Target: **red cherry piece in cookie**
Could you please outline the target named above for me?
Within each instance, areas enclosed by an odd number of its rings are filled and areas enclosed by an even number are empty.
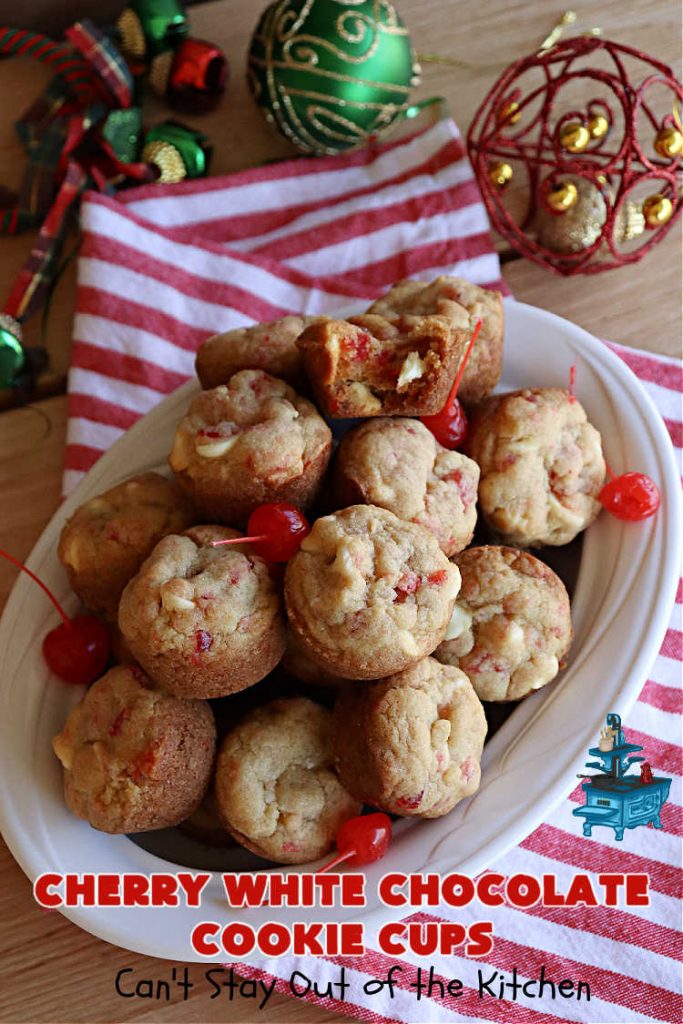
[[[52,629],[44,638],[42,647],[44,657],[51,671],[64,681],[79,685],[88,685],[103,674],[109,657],[110,639],[107,627],[99,620],[91,616],[77,616]]]
[[[362,866],[379,860],[386,854],[390,845],[392,836],[391,819],[384,813],[376,812],[371,814],[352,817],[342,824],[337,833],[336,842],[339,854],[330,862],[315,873],[322,873],[343,862],[347,862],[352,867]]]
[[[473,347],[482,325],[482,321],[478,320],[474,328],[461,364],[453,384],[449,397],[440,412],[434,415],[421,417],[421,421],[433,434],[438,442],[444,447],[450,450],[454,450],[463,444],[467,437],[468,431],[468,422],[464,409],[456,396],[467,363]]]
[[[611,479],[600,492],[599,499],[604,508],[617,518],[627,521],[641,521],[655,514],[659,507],[661,499],[660,492],[653,480],[644,474],[637,472],[627,472]]]
[[[267,503],[256,508],[249,517],[246,536],[212,542],[213,548],[233,544],[251,544],[256,554],[271,562],[286,562],[298,551],[302,541],[311,530],[307,519],[296,506],[282,502],[277,503]]]
[[[29,576],[43,591],[59,613],[62,623],[46,634],[42,646],[44,658],[52,672],[64,681],[78,685],[89,685],[102,674],[107,664],[111,643],[108,629],[101,621],[91,616],[82,615],[70,618],[45,583],[22,563],[0,548],[0,555]]]

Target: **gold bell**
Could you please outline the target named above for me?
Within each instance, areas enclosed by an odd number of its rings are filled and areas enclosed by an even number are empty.
[[[608,118],[602,114],[595,114],[590,117],[586,126],[590,135],[591,139],[596,140],[602,138],[608,133],[610,125]]]
[[[563,213],[574,205],[578,199],[578,190],[576,185],[570,181],[563,181],[551,187],[547,193],[546,198],[546,202],[549,208],[556,213]]]
[[[180,182],[187,176],[187,170],[178,149],[169,142],[156,140],[148,143],[142,151],[141,158],[143,162],[154,164],[158,170],[158,182],[163,184]]]
[[[499,188],[504,188],[513,177],[513,170],[509,163],[503,162],[499,162],[490,166],[488,170],[489,180]]]
[[[671,218],[673,214],[673,203],[669,198],[661,194],[656,194],[644,199],[642,206],[642,212],[644,216],[646,225],[650,228],[656,228],[665,225]]]
[[[519,104],[515,101],[511,101],[503,105],[502,105],[498,113],[498,124],[506,124],[511,126],[517,123],[521,117],[521,113],[519,109]]]
[[[569,122],[562,126],[560,132],[559,139],[561,147],[571,153],[579,153],[585,150],[591,140],[589,129],[579,122]]]
[[[662,157],[671,159],[681,153],[683,149],[683,135],[678,129],[671,127],[664,127],[657,132],[654,142],[654,150]]]
[[[128,7],[123,10],[118,19],[117,26],[121,36],[121,49],[132,57],[143,58],[146,52],[146,41],[141,21],[137,14]]]

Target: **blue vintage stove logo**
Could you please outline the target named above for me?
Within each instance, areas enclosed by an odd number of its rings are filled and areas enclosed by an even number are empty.
[[[606,726],[601,731],[598,746],[589,749],[590,756],[601,759],[586,762],[586,768],[597,769],[600,774],[578,776],[587,780],[581,787],[586,794],[586,805],[573,810],[574,815],[585,819],[583,825],[583,836],[591,836],[593,827],[602,826],[613,828],[616,840],[621,841],[625,830],[647,825],[661,828],[660,812],[669,795],[671,780],[653,776],[649,763],[642,756],[632,756],[643,747],[626,742],[619,715],[613,713],[606,715]],[[629,767],[641,761],[640,774],[628,774]]]

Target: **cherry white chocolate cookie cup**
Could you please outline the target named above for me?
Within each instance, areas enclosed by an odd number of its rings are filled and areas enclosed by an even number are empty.
[[[315,499],[331,453],[332,437],[330,429],[310,401],[297,394],[289,385],[260,370],[243,370],[231,377],[227,384],[199,393],[177,427],[169,463],[181,487],[191,499],[200,518],[242,528],[255,507],[268,502],[288,502],[304,509]]]
[[[244,689],[263,679],[279,662],[285,649],[285,624],[281,609],[281,600],[268,563],[244,546],[213,547],[210,541],[235,537],[239,534],[224,527],[195,527],[184,536],[169,536],[160,542],[124,592],[119,608],[119,626],[128,648],[160,688],[181,697],[219,698]]]
[[[372,419],[344,434],[335,458],[333,472],[333,495],[336,508],[363,502],[388,509],[400,518],[423,526],[435,535],[444,553],[450,557],[463,549],[471,542],[477,519],[476,509],[479,468],[475,462],[459,452],[446,450],[419,420],[397,417]]]
[[[275,700],[254,710],[225,737],[218,755],[215,777],[215,799],[222,824],[239,843],[258,855],[279,863],[306,863],[322,857],[333,848],[339,827],[360,812],[360,803],[344,789],[334,769],[332,746],[332,713],[302,696]]]
[[[290,625],[307,653],[328,672],[349,679],[376,679],[397,672],[433,651],[443,638],[460,585],[459,569],[442,553],[434,536],[422,526],[402,521],[391,512],[371,505],[356,505],[317,520],[295,556],[288,564],[285,576],[285,602]]]
[[[566,390],[558,388],[526,388],[489,398],[480,405],[471,423],[468,452],[480,466],[479,509],[489,528],[502,542],[521,547],[567,544],[590,525],[602,509],[598,498],[604,482],[606,469],[599,432],[588,421],[586,413],[578,400]]]
[[[67,571],[71,587],[87,607],[115,622],[121,593],[158,541],[167,534],[181,532],[193,523],[193,514],[188,502],[176,483],[153,471],[135,476],[86,502],[77,509],[62,528],[57,555]]]
[[[489,545],[466,549],[455,559],[461,571],[462,585],[445,638],[435,652],[435,657],[443,663],[455,666],[466,672],[481,700],[500,702],[518,700],[543,687],[556,677],[569,650],[573,635],[569,597],[562,581],[550,567],[526,551],[500,546]]]
[[[296,340],[303,330],[319,317],[290,315],[271,322],[238,328],[208,338],[199,348],[195,364],[197,374],[203,389],[210,389],[227,383],[231,376],[244,369],[261,369],[273,376],[285,381],[297,390],[305,390],[308,384]]]
[[[64,769],[64,788],[66,803],[73,812],[99,830],[111,833],[129,833],[164,828],[176,825],[193,813],[204,798],[213,769],[216,735],[214,719],[209,705],[199,700],[181,700],[154,688],[152,682],[136,665],[115,667],[91,686],[82,699],[72,710],[61,733],[53,739],[53,747]]]
[[[334,712],[334,740],[337,769],[344,785],[363,802],[387,812],[405,816],[432,818],[447,814],[458,801],[475,793],[480,782],[480,760],[487,728],[482,705],[465,673],[426,657],[404,671],[379,681],[349,687],[340,694]]]

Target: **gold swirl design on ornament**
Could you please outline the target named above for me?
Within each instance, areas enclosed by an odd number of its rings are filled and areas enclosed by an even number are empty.
[[[302,65],[291,61],[280,61],[269,58],[259,58],[252,54],[250,58],[251,64],[264,69],[267,74],[272,74],[273,69],[305,70],[314,75],[338,81],[363,85],[380,90],[390,90],[407,96],[411,91],[411,85],[405,86],[394,83],[388,83],[332,71],[309,64]]]
[[[393,111],[406,108],[406,104],[400,104],[383,102],[359,101],[317,93],[313,91],[288,87],[286,94],[280,86],[280,95],[298,96],[305,99],[316,100],[328,104],[360,110],[376,110],[383,111],[389,109]]]

